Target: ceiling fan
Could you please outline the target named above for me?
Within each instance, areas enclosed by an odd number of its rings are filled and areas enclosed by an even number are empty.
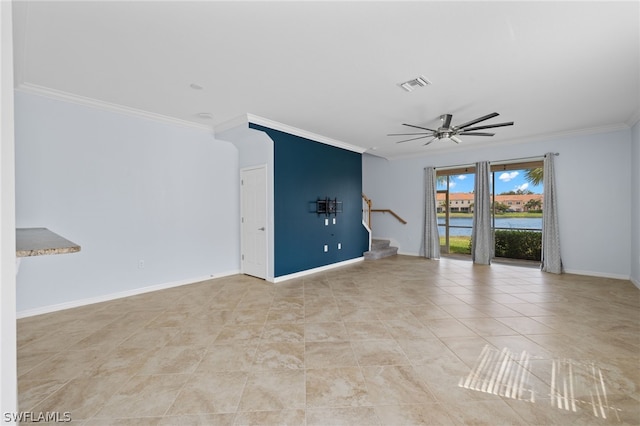
[[[427,132],[396,134],[388,134],[388,136],[396,136],[423,135],[421,136],[395,142],[402,143],[424,138],[432,137],[432,139],[425,143],[424,146],[428,145],[437,139],[449,139],[458,144],[462,141],[457,135],[484,136],[494,136],[494,133],[480,132],[475,131],[498,127],[511,126],[515,122],[508,122],[472,127],[468,127],[486,120],[490,119],[499,115],[495,112],[457,126],[451,126],[452,114],[446,114],[439,116],[443,124],[438,129],[434,129],[403,123],[404,127],[405,126],[426,130]]]

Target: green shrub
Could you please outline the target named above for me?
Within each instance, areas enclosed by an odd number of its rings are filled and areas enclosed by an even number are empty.
[[[541,261],[542,232],[518,230],[496,230],[494,234],[495,248],[495,257],[501,257],[515,259],[519,259]],[[468,253],[472,253],[472,242],[470,238],[468,245]]]
[[[518,230],[495,230],[495,256],[509,258],[541,261],[542,232]]]

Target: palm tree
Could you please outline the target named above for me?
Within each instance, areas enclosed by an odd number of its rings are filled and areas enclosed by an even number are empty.
[[[529,199],[525,205],[525,206],[527,210],[540,210],[542,205],[542,204],[541,200],[537,199]]]
[[[536,167],[538,168],[533,168],[525,170],[525,179],[530,183],[535,186],[541,184],[543,181],[543,168],[541,167]]]

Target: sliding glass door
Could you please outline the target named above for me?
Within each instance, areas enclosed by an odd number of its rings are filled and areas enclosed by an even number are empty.
[[[494,238],[496,257],[539,261],[541,252],[542,206],[543,189],[542,184],[542,161],[500,164],[492,164],[491,169],[492,229]],[[445,254],[471,255],[471,239],[474,205],[474,192],[475,168],[470,166],[445,170],[437,170],[437,205],[441,252]]]
[[[473,193],[475,173],[469,173],[469,169],[455,171],[459,173],[438,174],[437,187],[437,205],[441,252],[447,254],[471,254],[470,246],[473,218]]]

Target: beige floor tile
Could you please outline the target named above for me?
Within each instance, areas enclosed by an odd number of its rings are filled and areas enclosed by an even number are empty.
[[[496,320],[502,323],[519,334],[555,334],[557,331],[537,321],[528,317],[524,317],[516,317],[496,318]]]
[[[490,425],[526,425],[529,423],[521,417],[507,404],[498,398],[497,400],[465,402],[452,403],[451,410],[448,414],[454,421],[457,424]]]
[[[351,347],[351,342],[307,342],[305,345],[305,368],[312,369],[351,366],[358,366],[358,363]]]
[[[304,324],[271,323],[265,324],[265,327],[262,336],[262,341],[279,342],[286,342],[291,343],[304,342]]]
[[[518,333],[504,323],[492,318],[475,318],[471,319],[461,318],[458,320],[467,327],[475,332],[480,336],[484,336],[517,335]]]
[[[386,320],[384,323],[388,330],[391,336],[397,340],[402,339],[427,339],[435,337],[435,336],[428,326],[416,320]]]
[[[372,406],[365,381],[360,368],[354,367],[343,367],[341,368],[317,369],[308,369],[306,372],[306,403],[307,407],[347,407]]]
[[[69,380],[77,377],[83,374],[83,372],[99,362],[105,359],[106,354],[98,351],[90,350],[84,351],[70,351],[60,352],[35,367],[20,377],[25,380],[65,379]]]
[[[68,412],[73,420],[90,419],[124,383],[123,379],[119,377],[102,377],[100,378],[85,378],[73,379],[57,390],[53,393],[45,400],[33,407],[33,412],[56,412],[61,413]]]
[[[304,370],[270,369],[251,372],[245,386],[238,410],[243,411],[278,411],[292,409],[303,409],[305,405],[305,374]]]
[[[440,339],[433,337],[434,338],[421,339],[407,338],[401,339],[397,339],[397,341],[412,365],[427,365],[446,356],[455,356],[454,354]]]
[[[362,366],[369,365],[406,365],[410,363],[402,349],[395,340],[373,340],[369,341],[352,341],[351,344],[358,363]]]
[[[304,308],[286,308],[282,309],[270,309],[267,316],[267,324],[272,323],[299,323],[303,324],[305,321],[305,312]]]
[[[450,418],[445,409],[441,404],[433,403],[420,403],[422,404],[402,405],[384,405],[376,406],[375,410],[382,425],[455,425],[454,421]]]
[[[363,367],[362,370],[367,387],[370,401],[375,405],[423,404],[429,402],[435,402],[435,399],[427,386],[418,376],[412,366],[404,365],[400,366],[379,366]]]
[[[256,342],[237,341],[224,344],[215,344],[210,346],[207,350],[196,369],[196,373],[214,372],[223,371],[242,371],[249,370],[253,364],[258,343]]]
[[[259,344],[257,349],[253,367],[259,369],[271,369],[275,368],[296,369],[304,369],[304,358],[305,354],[303,342],[290,343],[288,342],[272,342],[266,341]]]
[[[383,340],[392,338],[383,322],[378,320],[373,320],[368,322],[346,322],[344,323],[351,341],[366,340]]]
[[[381,423],[373,407],[351,407],[343,408],[330,407],[321,409],[307,409],[306,422],[307,426],[345,425],[381,425],[386,423]]]
[[[231,325],[264,324],[266,321],[268,313],[268,309],[260,309],[244,310],[238,309],[233,311],[230,318],[227,324]]]
[[[127,379],[138,373],[143,366],[147,361],[158,349],[152,348],[121,348],[119,347],[110,352],[107,356],[100,360],[96,363],[86,368],[82,375],[84,377],[99,377],[118,376]]]
[[[228,413],[235,413],[244,389],[248,376],[248,372],[218,372],[191,375],[180,391],[166,414],[170,416],[189,414]]]
[[[293,426],[298,425],[305,425],[305,410],[298,410],[261,411],[238,412],[234,424],[239,426],[246,425],[289,425]]]
[[[119,389],[105,404],[94,417],[102,418],[151,417],[164,415],[175,400],[180,390],[190,377],[185,374],[167,374],[169,375],[134,376]]]
[[[69,380],[63,379],[35,380],[24,380],[20,379],[18,383],[18,405],[19,411],[29,412],[32,411],[33,407],[48,397],[66,384]]]
[[[264,326],[259,324],[251,324],[249,325],[225,325],[216,338],[214,342],[216,344],[228,343],[237,341],[254,342],[259,342]]]
[[[340,312],[337,306],[325,306],[320,305],[316,306],[305,306],[305,323],[313,323],[332,322],[341,321],[342,319]]]
[[[449,337],[476,336],[476,333],[458,320],[454,318],[448,319],[439,319],[424,321],[425,324],[435,336],[442,338]]]
[[[187,346],[165,346],[152,353],[147,359],[137,373],[139,375],[172,374],[186,374],[194,372],[204,355],[207,349]]]
[[[17,359],[17,373],[18,377],[23,375],[38,365],[47,360],[53,357],[58,352],[32,352],[24,350],[18,350]]]
[[[166,416],[157,418],[157,426],[174,426],[178,425],[183,426],[230,426],[234,425],[234,421],[236,416],[235,413],[229,413],[211,414],[208,413],[204,414],[191,414],[172,416]]]
[[[321,323],[309,323],[305,324],[305,342],[326,342],[349,341],[348,333],[343,323],[341,322],[325,322]]]
[[[496,263],[489,266],[445,258],[437,261],[407,256],[397,256],[372,262],[362,262],[274,285],[242,274],[18,320],[18,394],[20,410],[74,410],[72,424],[93,425],[395,424],[549,424],[640,424],[640,298],[637,288],[629,281],[564,274],[546,274],[537,269]]]

